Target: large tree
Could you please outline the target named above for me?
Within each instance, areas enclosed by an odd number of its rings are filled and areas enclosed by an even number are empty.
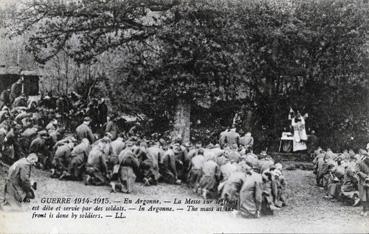
[[[191,1],[174,7],[165,15],[165,20],[162,27],[158,29],[154,39],[143,48],[135,46],[133,50],[137,56],[123,66],[127,72],[122,87],[135,86],[134,93],[142,95],[146,93],[146,103],[166,105],[166,109],[174,113],[174,135],[180,136],[187,142],[190,138],[190,115],[192,106],[197,105],[208,107],[213,103],[220,100],[234,100],[238,98],[239,85],[245,78],[239,64],[241,64],[239,46],[244,43],[244,38],[238,33],[239,25],[233,21],[232,13],[227,6],[220,3],[201,1]]]
[[[367,105],[368,83],[368,5],[359,0],[259,1],[218,1],[214,0],[170,2],[166,1],[83,1],[78,3],[54,3],[43,0],[36,0],[22,12],[18,28],[20,33],[31,27],[37,31],[29,40],[29,48],[39,62],[43,62],[63,51],[77,62],[89,62],[113,51],[120,55],[115,60],[117,69],[110,69],[109,76],[113,77],[112,90],[118,107],[126,107],[130,101],[130,108],[136,108],[160,120],[174,119],[175,132],[188,140],[191,110],[201,107],[214,114],[214,106],[218,109],[235,102],[245,104],[242,111],[247,113],[247,127],[258,135],[269,135],[276,139],[284,126],[288,126],[286,115],[290,105],[310,113],[308,124],[317,129],[327,145],[345,143],[350,132],[359,137],[360,145],[368,133],[367,117],[369,110]],[[205,120],[210,123],[215,119],[209,114]]]
[[[30,37],[28,47],[38,61],[42,63],[49,60],[62,51],[78,62],[84,63],[98,58],[100,54],[115,49],[122,49],[126,51],[124,62],[121,67],[127,71],[119,81],[125,93],[130,92],[140,96],[139,100],[147,99],[145,103],[155,100],[158,106],[166,106],[169,111],[175,107],[174,116],[176,135],[183,137],[185,141],[189,141],[190,114],[191,106],[195,104],[209,105],[212,101],[222,99],[230,100],[236,97],[237,84],[242,79],[242,75],[238,68],[240,63],[238,52],[239,47],[244,41],[237,33],[238,24],[234,24],[229,7],[220,2],[210,1],[184,1],[180,3],[164,1],[105,1],[59,2],[38,0],[33,2],[22,12],[17,28],[20,33],[30,28],[36,28],[36,33]]]

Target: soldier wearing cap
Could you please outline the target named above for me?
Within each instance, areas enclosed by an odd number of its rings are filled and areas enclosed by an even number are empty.
[[[13,208],[21,208],[21,203],[26,202],[35,197],[33,189],[36,189],[36,184],[31,181],[31,174],[32,166],[34,166],[38,160],[37,155],[32,153],[26,157],[28,158],[22,158],[17,161],[9,168],[7,180],[5,185],[4,194],[5,195],[4,200],[5,203],[4,206],[9,206]]]
[[[95,138],[89,125],[91,122],[91,118],[89,117],[85,117],[83,123],[76,128],[77,139],[81,141],[82,139],[86,138],[90,141],[91,145],[95,140]]]

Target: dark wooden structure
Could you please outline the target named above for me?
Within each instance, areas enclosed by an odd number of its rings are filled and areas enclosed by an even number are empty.
[[[36,71],[27,71],[23,70],[19,67],[8,67],[0,66],[0,93],[4,90],[10,88],[13,83],[20,79],[23,79],[23,87],[22,89],[27,96],[34,96],[39,95],[39,80],[40,76],[38,72]]]

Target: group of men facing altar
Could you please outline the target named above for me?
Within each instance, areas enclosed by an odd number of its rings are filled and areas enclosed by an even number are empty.
[[[175,184],[179,185],[184,184],[206,199],[211,198],[221,199],[225,205],[238,211],[245,217],[258,217],[262,214],[270,214],[286,205],[286,182],[283,176],[281,163],[276,163],[264,150],[258,155],[253,153],[253,138],[249,132],[241,138],[235,128],[228,129],[220,134],[219,141],[212,144],[203,145],[199,142],[195,144],[184,143],[180,137],[165,140],[156,136],[151,138],[141,137],[133,132],[119,132],[115,124],[114,115],[109,115],[104,134],[99,137],[90,127],[91,117],[85,117],[73,134],[66,134],[59,130],[59,122],[53,118],[45,128],[37,129],[35,138],[29,139],[31,143],[27,156],[22,157],[15,155],[18,159],[9,169],[5,191],[4,206],[17,207],[35,197],[36,184],[31,181],[31,172],[33,166],[49,171],[52,178],[63,180],[83,181],[85,185],[100,186],[110,186],[113,192],[132,193],[139,182],[146,186],[154,186],[160,183]],[[54,132],[60,133],[55,140],[49,141]]]

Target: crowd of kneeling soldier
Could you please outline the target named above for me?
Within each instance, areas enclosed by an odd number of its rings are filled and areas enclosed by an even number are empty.
[[[361,215],[368,217],[369,213],[369,159],[368,152],[362,148],[356,153],[352,150],[346,150],[339,154],[333,153],[331,149],[324,151],[320,148],[315,151],[314,168],[314,172],[316,175],[316,184],[323,189],[325,189],[327,194],[325,198],[333,201],[336,200],[341,201],[356,206],[362,205],[363,209]],[[369,149],[369,145],[368,143],[367,149]]]
[[[258,217],[262,214],[270,214],[286,205],[285,191],[287,186],[282,173],[282,165],[274,161],[265,151],[257,155],[252,152],[252,140],[241,141],[232,137],[239,138],[234,129],[227,130],[226,134],[222,133],[218,144],[210,144],[206,146],[199,144],[184,144],[181,138],[176,137],[171,140],[157,139],[147,139],[121,133],[114,134],[110,131],[106,131],[102,137],[98,137],[89,126],[92,120],[86,116],[82,123],[78,126],[73,134],[65,134],[60,137],[49,147],[45,147],[46,141],[54,131],[59,130],[50,127],[45,130],[39,130],[35,139],[31,141],[31,150],[28,157],[23,157],[16,161],[11,168],[17,168],[22,172],[24,167],[28,168],[26,175],[14,175],[10,169],[5,192],[5,205],[18,205],[34,196],[32,186],[22,186],[30,183],[31,169],[32,165],[37,165],[42,169],[51,170],[51,177],[61,180],[69,180],[84,181],[84,185],[111,186],[112,192],[130,193],[134,190],[135,183],[140,182],[147,186],[152,186],[159,183],[180,184],[186,184],[205,199],[211,198],[220,199],[230,206],[227,208],[238,210],[243,217]],[[19,192],[25,195],[18,196]]]

